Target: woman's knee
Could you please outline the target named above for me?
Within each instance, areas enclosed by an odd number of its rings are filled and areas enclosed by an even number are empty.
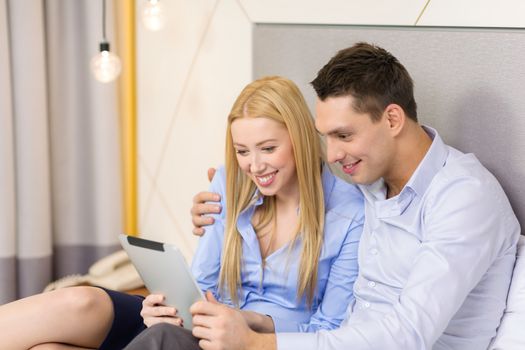
[[[71,287],[60,289],[49,293],[55,293],[52,299],[54,306],[58,308],[64,308],[70,312],[83,314],[90,313],[112,312],[112,305],[111,300],[105,291],[102,289],[94,287],[83,287]]]

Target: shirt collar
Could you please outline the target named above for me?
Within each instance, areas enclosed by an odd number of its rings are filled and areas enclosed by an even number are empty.
[[[443,167],[448,156],[449,151],[436,130],[427,126],[423,126],[424,129],[432,140],[433,140],[431,145],[425,156],[405,186],[405,188],[411,188],[417,195],[422,196],[426,191],[434,177]]]
[[[239,216],[239,219],[246,217],[248,221],[252,219],[251,218],[256,207],[260,206],[263,202],[264,197],[256,187],[254,193],[252,196],[250,203],[247,207],[243,209]]]
[[[239,215],[236,225],[238,231],[243,239],[251,250],[258,251],[258,241],[255,232],[251,223],[251,219],[257,206],[260,206],[263,202],[263,197],[260,193],[258,189],[256,189],[253,195],[250,203]]]
[[[445,163],[448,156],[448,149],[435,129],[425,126],[422,127],[432,140],[431,146],[411,177],[400,193],[392,198],[386,199],[386,187],[382,178],[375,182],[369,185],[360,185],[361,189],[368,201],[373,203],[379,217],[388,217],[401,215],[416,196],[423,196],[434,177],[442,168]]]

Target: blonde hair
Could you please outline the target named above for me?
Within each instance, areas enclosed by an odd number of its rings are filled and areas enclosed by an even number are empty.
[[[290,246],[292,248],[300,234],[302,241],[302,248],[297,289],[298,299],[306,294],[308,305],[312,305],[316,290],[319,258],[323,239],[324,215],[324,201],[321,176],[322,161],[320,141],[310,113],[301,92],[291,80],[276,76],[260,78],[245,87],[236,100],[228,117],[226,140],[226,219],[225,236],[220,274],[219,287],[221,291],[228,290],[232,300],[237,306],[241,292],[241,273],[242,239],[236,225],[240,214],[252,201],[256,188],[255,184],[242,172],[238,164],[231,134],[231,123],[238,118],[257,118],[262,117],[271,119],[286,126],[292,143],[300,196],[299,203],[299,223],[296,234]],[[275,220],[276,205],[274,196],[263,198],[260,220],[255,227],[256,231]]]

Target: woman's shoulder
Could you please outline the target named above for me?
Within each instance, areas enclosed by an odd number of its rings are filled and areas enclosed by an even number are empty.
[[[207,214],[216,219],[224,219],[226,210],[226,172],[225,168],[222,164],[221,166],[217,167],[214,175],[208,188],[208,191],[211,192],[216,193],[220,195],[220,199],[219,203],[222,208],[221,214]]]
[[[221,194],[221,195],[226,193],[226,184],[226,171],[224,165],[220,165],[222,166],[218,166],[215,170],[215,173],[211,181],[211,183],[209,187],[209,191],[211,192],[215,192]]]
[[[364,198],[363,194],[357,185],[351,183],[335,175],[329,167],[326,164],[323,169],[323,185],[325,200],[325,204],[327,212],[338,208],[342,208],[346,207],[360,209],[359,212],[364,212]]]
[[[226,181],[226,170],[224,165],[220,165],[215,169],[215,173],[213,179],[217,178],[223,181]]]
[[[329,175],[323,174],[324,179],[331,178],[331,185],[325,188],[325,238],[326,242],[334,240],[338,242],[346,239],[347,234],[354,232],[353,228],[364,225],[364,197],[359,188],[355,185],[347,182],[336,176],[328,169]],[[330,184],[330,181],[324,181],[324,183]]]

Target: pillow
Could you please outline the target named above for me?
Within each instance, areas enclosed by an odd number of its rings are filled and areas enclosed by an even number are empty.
[[[489,348],[491,350],[502,350],[525,349],[525,332],[524,328],[525,324],[525,236],[521,235],[518,243],[517,258],[507,300],[507,306],[495,338],[492,344]]]

